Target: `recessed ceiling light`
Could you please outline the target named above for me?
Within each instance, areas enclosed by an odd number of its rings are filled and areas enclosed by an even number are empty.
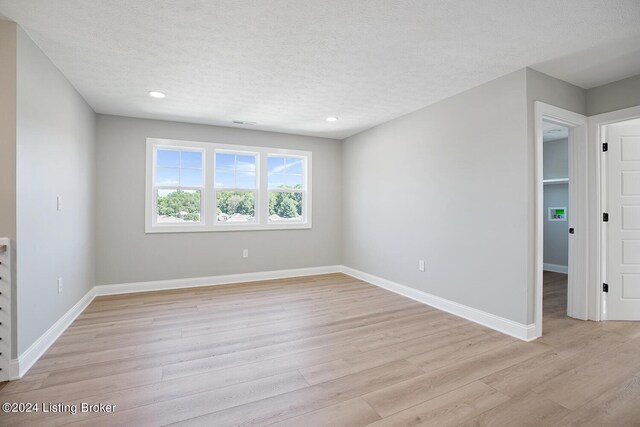
[[[148,93],[151,97],[158,98],[165,98],[166,95],[164,93],[157,91],[151,91]]]
[[[328,122],[334,122],[338,120],[338,118],[336,117],[327,117],[326,120]]]

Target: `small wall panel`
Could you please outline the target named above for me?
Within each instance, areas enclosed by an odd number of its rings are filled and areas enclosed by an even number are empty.
[[[635,206],[623,206],[621,211],[622,215],[622,230],[636,230],[640,229],[640,206]]]
[[[636,274],[626,274],[622,276],[622,299],[640,299],[640,275]]]
[[[640,137],[634,136],[627,137],[621,137],[621,161],[640,161]]]
[[[622,264],[640,264],[640,240],[623,240],[622,245]]]
[[[622,181],[622,196],[635,196],[640,195],[640,172],[634,171],[625,171],[621,173]]]

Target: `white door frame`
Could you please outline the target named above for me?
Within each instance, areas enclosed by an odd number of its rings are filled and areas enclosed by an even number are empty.
[[[606,139],[606,126],[612,124],[629,120],[640,118],[640,106],[628,108],[589,117],[589,140],[596,142],[590,148],[590,165],[594,171],[590,176],[592,192],[595,196],[590,204],[591,211],[597,213],[596,218],[591,227],[594,238],[594,243],[590,251],[590,277],[596,278],[590,290],[589,319],[596,320],[606,320],[606,295],[602,291],[601,283],[606,283],[607,239],[607,228],[603,226],[600,216],[605,210],[607,175],[606,161],[601,148]]]
[[[555,106],[536,101],[534,105],[535,125],[535,164],[535,183],[534,282],[534,299],[535,303],[534,320],[536,337],[542,336],[543,305],[543,255],[544,233],[543,137],[543,121],[551,121],[569,127],[569,227],[574,228],[576,233],[569,237],[569,274],[567,314],[572,317],[586,320],[588,316],[588,278],[587,274],[588,252],[588,157],[587,134],[587,117]]]

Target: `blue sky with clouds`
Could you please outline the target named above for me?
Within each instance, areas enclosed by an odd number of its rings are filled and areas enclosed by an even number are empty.
[[[203,161],[203,153],[199,151],[158,149],[156,156],[157,160],[156,175],[156,185],[171,186],[190,186],[195,187],[203,185],[202,171]],[[216,156],[216,169],[215,184],[217,188],[256,189],[256,155],[239,154],[219,152]],[[267,161],[269,188],[295,187],[303,184],[302,169],[302,159],[294,157],[278,156],[269,156]]]

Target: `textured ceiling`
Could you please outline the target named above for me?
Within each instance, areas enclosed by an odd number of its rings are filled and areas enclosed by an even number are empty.
[[[0,13],[19,23],[76,87],[96,112],[233,126],[232,119],[258,122],[251,128],[342,138],[527,66],[587,88],[640,73],[640,0],[627,0],[283,0],[0,0]],[[149,90],[165,91],[167,98],[159,100],[148,97]],[[326,123],[326,116],[339,116],[338,122]]]

